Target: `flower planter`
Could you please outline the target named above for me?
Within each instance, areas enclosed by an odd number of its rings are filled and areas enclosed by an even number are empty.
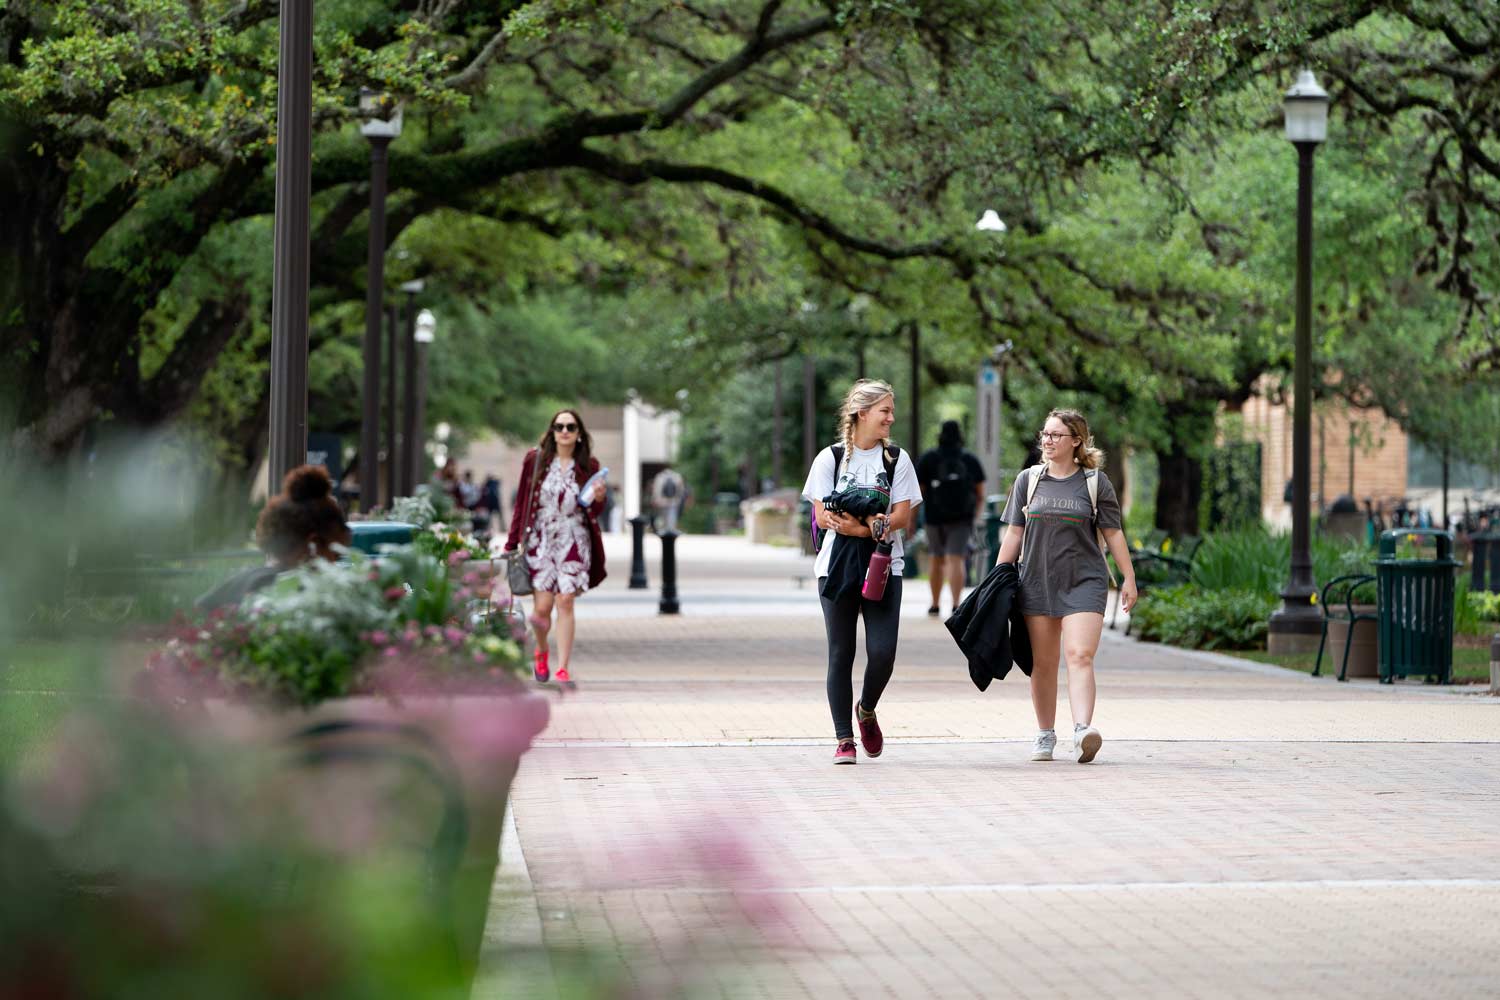
[[[1333,619],[1328,622],[1327,645],[1324,655],[1330,670],[1336,675],[1343,658],[1346,644],[1350,643],[1351,623],[1353,626],[1353,636],[1347,664],[1347,677],[1375,677],[1379,676],[1378,631],[1376,622],[1365,620],[1352,623],[1341,619]],[[1352,608],[1357,614],[1375,614],[1376,606],[1356,604]]]
[[[550,712],[546,697],[518,688],[514,693],[404,697],[397,701],[372,695],[333,699],[307,710],[274,711],[240,702],[210,701],[207,720],[221,735],[251,753],[286,756],[268,795],[268,808],[334,864],[358,865],[392,847],[428,852],[435,896],[450,930],[458,973],[465,984],[473,978],[484,930],[509,789],[522,756],[546,725]]]

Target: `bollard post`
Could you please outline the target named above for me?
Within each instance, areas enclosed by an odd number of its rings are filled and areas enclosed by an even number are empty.
[[[649,519],[639,515],[630,519],[632,534],[632,557],[631,570],[628,589],[648,589],[648,582],[646,572],[644,553],[644,532]]]
[[[679,534],[675,531],[669,530],[660,534],[662,549],[661,573],[662,577],[662,586],[659,614],[677,614],[681,610],[677,597],[675,557],[675,543]]]
[[[1500,633],[1496,633],[1492,638],[1489,663],[1490,681],[1490,694],[1500,694]]]

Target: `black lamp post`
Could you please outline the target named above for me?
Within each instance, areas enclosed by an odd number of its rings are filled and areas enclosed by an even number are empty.
[[[427,382],[428,348],[434,339],[436,323],[434,315],[429,309],[423,309],[417,316],[412,339],[416,349],[416,365],[413,373],[416,392],[413,421],[409,430],[410,467],[413,477],[412,483],[413,491],[418,483],[426,481],[425,468],[425,417]]]
[[[364,116],[360,130],[371,146],[370,210],[368,237],[366,327],[363,345],[364,374],[360,442],[360,506],[366,511],[378,505],[380,500],[379,484],[381,355],[386,227],[385,205],[387,186],[388,146],[401,132],[401,110],[393,109],[387,96],[362,88],[359,108]]]
[[[385,439],[386,495],[388,501],[400,495],[397,424],[398,350],[400,323],[400,310],[397,304],[392,303],[387,306],[387,327],[386,356],[388,360],[386,382],[384,434]]]
[[[313,0],[281,0],[278,81],[278,123],[275,198],[269,449],[270,489],[275,491],[289,470],[306,462],[307,444],[308,308],[310,271],[311,103]]]
[[[1314,604],[1316,590],[1310,554],[1310,469],[1312,389],[1311,366],[1311,302],[1313,158],[1318,145],[1326,139],[1329,96],[1319,85],[1311,71],[1304,69],[1284,98],[1285,137],[1296,146],[1299,157],[1294,375],[1292,540],[1289,578],[1282,592],[1283,606],[1270,617],[1268,647],[1271,652],[1296,652],[1316,646],[1321,628],[1321,612]]]
[[[412,460],[411,442],[416,421],[417,402],[416,397],[417,352],[415,336],[416,296],[424,290],[425,283],[421,278],[402,283],[401,291],[407,295],[406,313],[400,338],[403,345],[403,417],[401,421],[401,446],[398,450],[393,440],[392,445],[393,454],[392,461],[399,461],[401,471],[400,478],[402,495],[410,496],[414,493],[416,464]]]

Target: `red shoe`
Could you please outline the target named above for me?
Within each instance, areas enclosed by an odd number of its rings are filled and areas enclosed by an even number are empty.
[[[837,765],[844,764],[857,764],[857,756],[855,743],[851,740],[839,742],[832,762]]]
[[[576,688],[576,684],[571,678],[567,667],[562,667],[556,673],[555,680],[558,685],[571,689]]]
[[[548,649],[539,649],[534,652],[534,675],[537,683],[547,683],[550,677],[550,671],[548,661]]]
[[[868,757],[874,758],[880,756],[883,749],[883,735],[874,712],[867,712],[857,705],[856,713],[860,732],[860,741]]]

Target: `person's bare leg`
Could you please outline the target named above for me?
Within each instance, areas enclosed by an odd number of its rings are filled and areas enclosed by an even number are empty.
[[[960,601],[964,585],[965,573],[965,557],[961,555],[950,555],[945,558],[948,574],[948,580],[952,595],[953,606],[957,607]]]
[[[1104,615],[1095,613],[1075,613],[1061,619],[1061,638],[1063,655],[1067,666],[1070,709],[1075,725],[1091,725],[1096,699],[1094,660],[1101,639]]]
[[[534,605],[530,620],[536,639],[538,650],[546,651],[548,635],[551,625],[550,619],[556,595],[550,592],[538,591],[534,593]]]
[[[560,659],[560,671],[567,671],[574,642],[575,629],[574,603],[576,595],[569,593],[558,593],[556,597],[557,618],[556,629]]]
[[[1061,629],[1061,619],[1027,615],[1025,620],[1033,656],[1033,666],[1030,682],[1030,691],[1039,730],[1054,729],[1055,723],[1058,683],[1057,673],[1058,669]]]
[[[931,600],[930,607],[940,607],[941,593],[944,581],[944,571],[945,558],[941,556],[934,556],[930,559],[929,572],[929,581],[931,592]]]

